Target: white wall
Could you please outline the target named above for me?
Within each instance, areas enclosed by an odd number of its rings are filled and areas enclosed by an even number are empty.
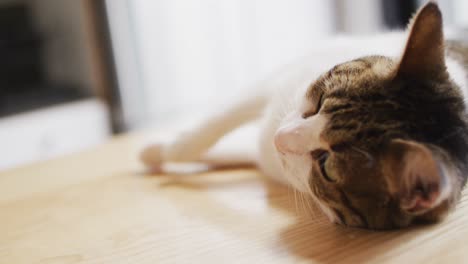
[[[334,11],[332,1],[324,0],[164,0],[158,1],[144,0],[107,0],[109,12],[120,81],[127,120],[131,121],[129,126],[136,126],[148,119],[160,121],[193,108],[199,109],[216,99],[229,96],[247,88],[250,83],[264,75],[279,65],[307,52],[313,45],[315,41],[333,32],[335,28],[333,16]],[[128,29],[124,23],[125,19],[129,20],[131,25]],[[134,64],[138,70],[133,69]]]
[[[455,23],[460,26],[463,26],[464,28],[468,28],[468,1],[466,0],[453,0],[454,4],[454,13]]]
[[[345,0],[335,0],[337,9],[337,13],[338,29],[342,32],[353,34],[369,34],[376,33],[384,29],[384,24],[381,12],[381,1],[371,0],[359,0],[355,1]]]

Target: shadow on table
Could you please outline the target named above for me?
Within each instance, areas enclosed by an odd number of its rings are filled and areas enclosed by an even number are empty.
[[[254,170],[244,170],[225,170],[222,174],[218,172],[198,173],[190,175],[190,173],[177,173],[168,177],[164,176],[158,183],[158,188],[165,188],[176,187],[196,191],[210,189],[227,189],[225,191],[237,191],[242,192],[246,186],[257,188],[259,192],[263,191],[270,207],[282,210],[295,217],[296,221],[282,230],[278,233],[281,246],[279,250],[284,249],[300,258],[315,263],[356,263],[388,261],[397,254],[404,252],[406,243],[417,233],[423,231],[424,227],[411,228],[397,231],[374,231],[344,227],[333,224],[313,205],[301,198],[287,187],[275,183],[264,177]],[[239,218],[239,225],[259,224],[250,221],[260,221],[256,219],[240,219],[242,215],[224,206],[218,201],[212,200],[210,206],[215,207],[227,217]],[[230,173],[235,174],[236,177],[229,178]],[[246,177],[238,176],[245,172]],[[208,214],[205,218],[211,218]]]

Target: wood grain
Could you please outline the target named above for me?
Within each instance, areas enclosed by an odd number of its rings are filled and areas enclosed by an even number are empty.
[[[190,175],[157,175],[145,173],[137,161],[135,153],[141,135],[119,137],[96,149],[59,159],[0,173],[0,263],[467,263],[468,215],[466,195],[456,211],[440,224],[425,226],[390,232],[377,232],[339,227],[330,223],[317,211],[308,209],[293,191],[264,179],[255,169],[244,169],[215,171]]]

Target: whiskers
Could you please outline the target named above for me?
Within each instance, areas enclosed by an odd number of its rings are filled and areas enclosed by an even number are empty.
[[[323,221],[325,212],[317,205],[313,198],[312,194],[308,193],[301,192],[293,188],[289,188],[292,192],[293,198],[294,198],[295,210],[297,214],[300,218],[305,218],[313,223],[317,223]]]

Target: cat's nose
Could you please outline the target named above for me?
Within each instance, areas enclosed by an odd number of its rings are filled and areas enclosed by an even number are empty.
[[[327,121],[326,118],[320,115],[316,115],[307,119],[307,120],[300,117],[291,118],[277,130],[274,136],[274,143],[277,150],[282,154],[307,155],[312,150],[319,148],[323,148],[327,149],[325,142],[321,140],[320,135]]]
[[[305,154],[307,151],[304,140],[302,137],[303,133],[296,127],[283,127],[278,130],[275,134],[274,139],[274,143],[276,148],[280,153],[285,154],[293,154],[298,155]]]

